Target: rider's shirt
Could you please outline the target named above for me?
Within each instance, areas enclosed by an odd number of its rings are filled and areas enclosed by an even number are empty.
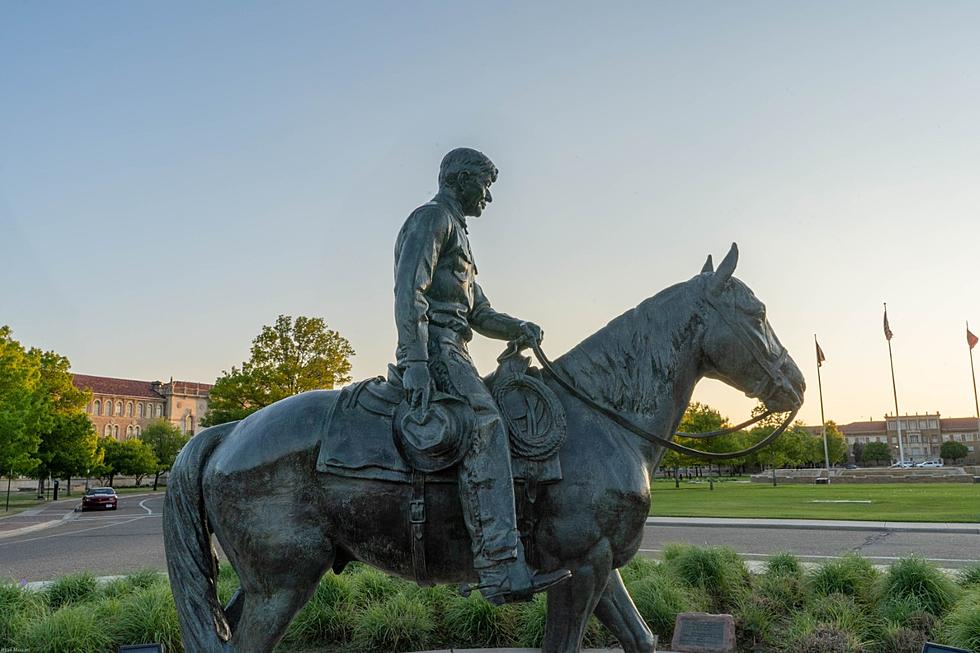
[[[469,243],[465,218],[455,198],[439,193],[429,202],[415,210],[404,223],[395,244],[395,318],[398,335],[396,358],[399,367],[411,362],[428,360],[429,325],[452,330],[468,342],[472,336],[472,329],[487,336],[502,339],[516,338],[520,332],[518,320],[493,309],[476,280],[477,270]]]

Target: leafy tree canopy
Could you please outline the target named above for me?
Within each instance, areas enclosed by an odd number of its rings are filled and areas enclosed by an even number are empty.
[[[16,473],[22,473],[36,465],[36,459],[32,457],[41,441],[35,428],[37,404],[36,389],[40,379],[40,368],[36,356],[30,355],[13,336],[9,326],[0,326],[0,472],[7,474],[12,470]]]
[[[884,442],[868,442],[864,447],[862,454],[862,462],[866,463],[888,461],[892,458],[889,449],[888,444]]]
[[[180,449],[188,442],[189,436],[185,435],[175,426],[165,419],[157,419],[147,426],[139,438],[151,447],[156,459],[156,467],[154,471],[154,490],[157,487],[161,473],[170,470]]]
[[[103,452],[103,460],[102,467],[95,472],[100,476],[109,478],[110,486],[115,475],[135,476],[138,482],[142,477],[155,471],[157,466],[157,460],[151,446],[139,439],[133,439],[121,441],[110,438],[99,438],[99,447]]]
[[[964,458],[968,455],[969,451],[968,447],[962,443],[957,441],[946,441],[942,443],[940,450],[940,456],[945,460],[950,460],[954,461]]]
[[[355,353],[349,342],[337,332],[329,329],[323,319],[300,316],[294,319],[286,315],[280,315],[273,326],[266,325],[252,343],[249,361],[243,362],[240,368],[234,366],[219,377],[210,392],[208,416],[201,422],[205,426],[241,419],[260,408],[297,393],[315,389],[328,389],[350,381],[350,358]]]

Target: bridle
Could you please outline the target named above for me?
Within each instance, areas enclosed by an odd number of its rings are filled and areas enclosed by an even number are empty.
[[[541,349],[540,344],[532,342],[530,346],[542,367],[555,381],[571,394],[615,423],[643,439],[681,454],[709,460],[730,460],[751,454],[765,447],[781,435],[796,417],[799,407],[791,411],[778,427],[761,441],[745,449],[733,452],[718,453],[702,451],[685,446],[659,436],[637,425],[614,410],[599,403],[581,391],[559,373]],[[711,296],[712,292],[709,288],[703,295],[706,305],[715,311],[752,355],[765,372],[767,378],[763,378],[749,395],[758,397],[764,402],[778,390],[791,388],[782,368],[788,356],[787,350],[780,343],[780,353],[771,361],[759,348],[754,340],[745,333],[744,329],[727,315]],[[776,414],[767,409],[763,414],[736,425],[715,431],[702,433],[690,433],[676,432],[677,436],[699,439],[706,439],[734,433]],[[770,385],[770,391],[761,396],[766,384]]]

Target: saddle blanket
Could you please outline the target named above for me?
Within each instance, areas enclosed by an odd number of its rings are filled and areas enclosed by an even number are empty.
[[[411,484],[413,470],[398,451],[393,434],[393,416],[404,391],[391,387],[381,376],[348,386],[339,391],[313,391],[305,395],[317,394],[316,402],[324,417],[320,425],[321,444],[317,464],[317,471],[350,477]],[[515,480],[533,480],[539,483],[559,482],[562,477],[560,462],[557,455],[542,461],[528,460],[515,455],[512,450],[512,472]],[[457,483],[455,467],[443,471],[426,475],[426,482]]]

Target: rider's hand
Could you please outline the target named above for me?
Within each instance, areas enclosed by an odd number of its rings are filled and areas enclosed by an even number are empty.
[[[533,344],[540,345],[544,337],[544,332],[539,326],[531,322],[522,322],[520,325],[521,338],[530,345]]]
[[[413,408],[421,408],[423,412],[428,410],[431,393],[431,379],[427,362],[414,362],[409,364],[403,376],[403,386],[406,393],[406,397]]]

